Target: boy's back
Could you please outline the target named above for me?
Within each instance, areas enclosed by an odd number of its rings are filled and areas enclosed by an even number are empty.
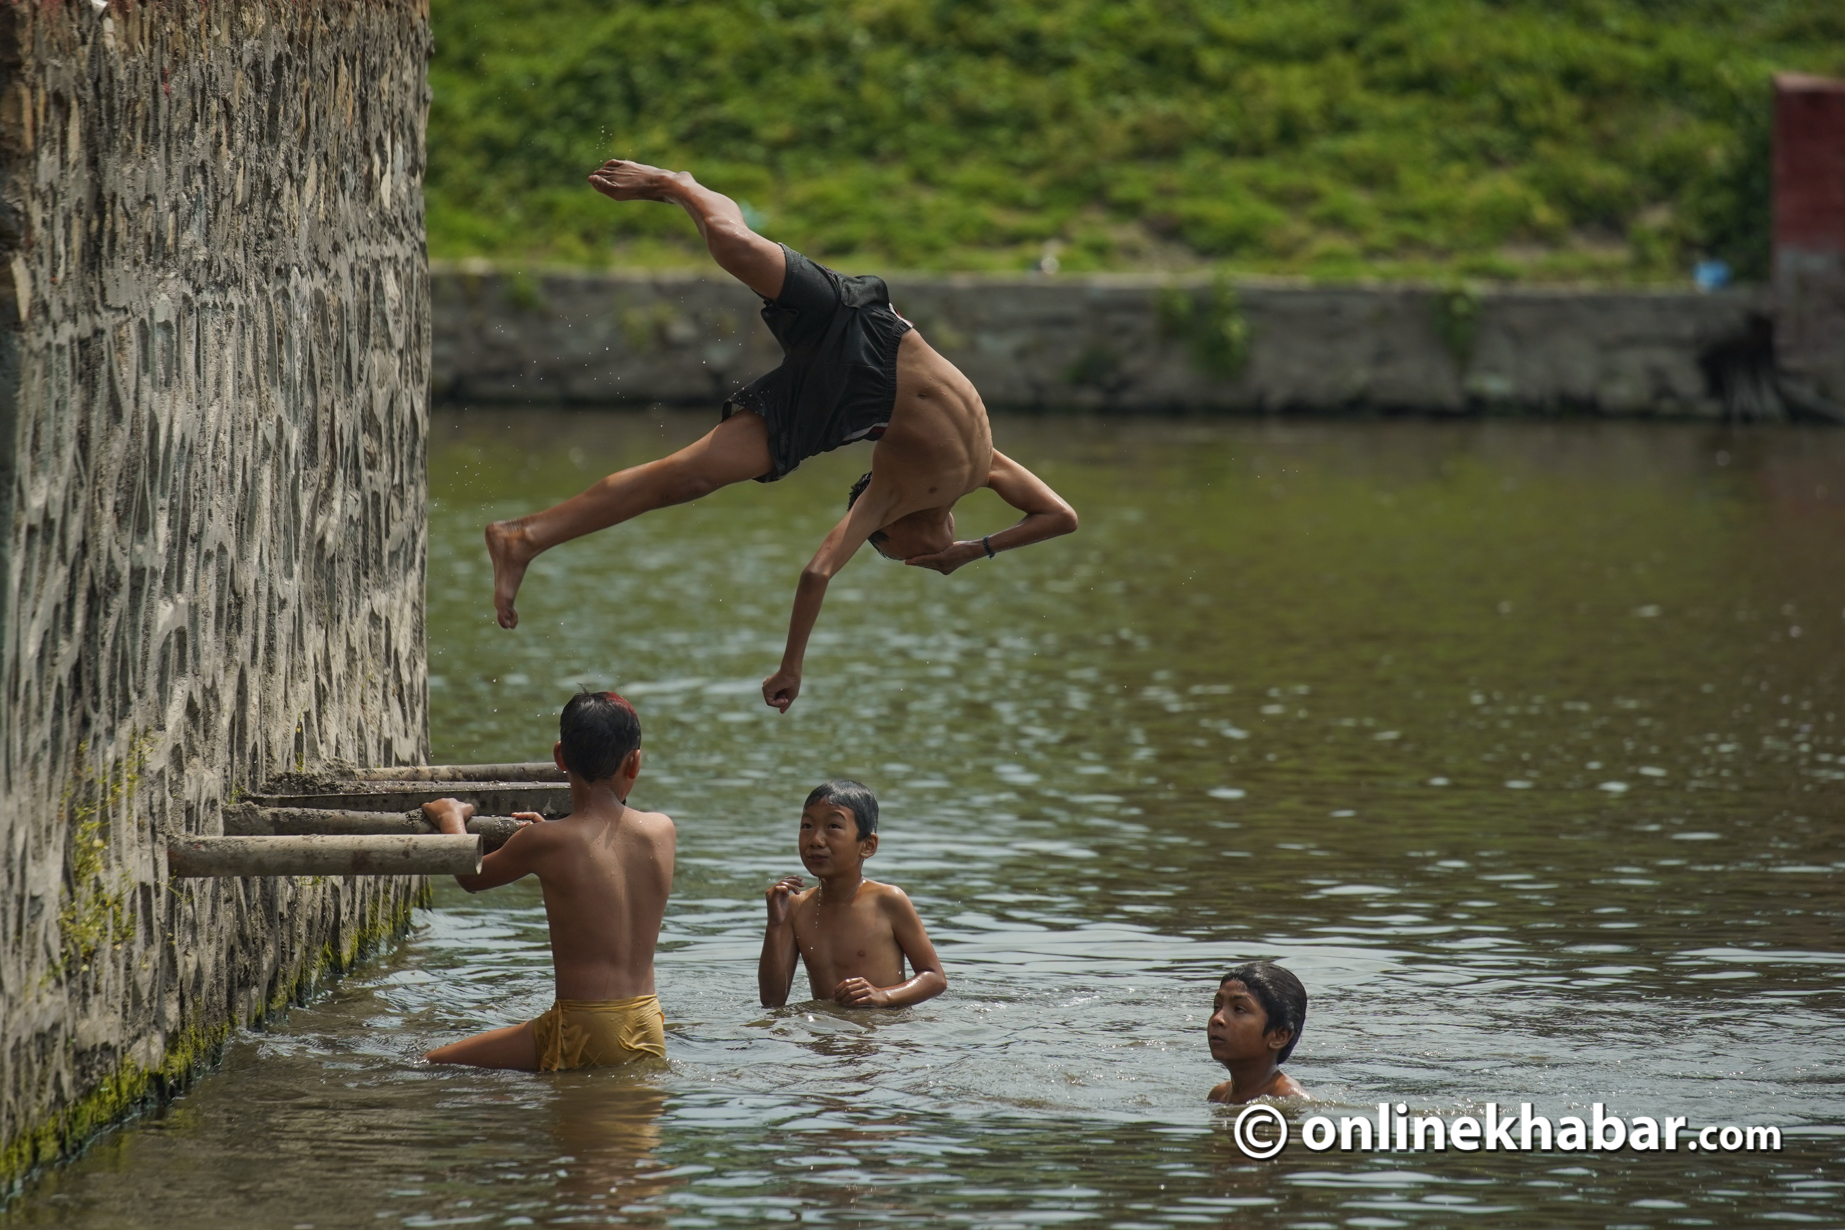
[[[522,827],[503,849],[514,852],[540,881],[545,899],[558,1000],[607,1000],[655,994],[653,955],[672,884],[676,829],[668,816],[621,806],[615,815],[597,807],[558,821]]]

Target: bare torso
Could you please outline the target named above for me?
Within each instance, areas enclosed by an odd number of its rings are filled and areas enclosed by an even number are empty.
[[[618,815],[593,812],[531,827],[530,836],[544,842],[532,860],[541,882],[548,916],[557,995],[559,999],[606,1000],[654,994],[653,956],[672,882],[675,844],[674,824],[667,816],[623,807]]]
[[[877,987],[890,987],[905,981],[903,950],[896,937],[890,911],[886,907],[885,897],[898,891],[890,886],[864,879],[850,902],[821,902],[821,887],[809,889],[792,899],[790,917],[797,946],[808,973],[812,995],[817,999],[831,998],[837,985],[846,978],[861,977]]]
[[[970,380],[912,329],[902,337],[898,353],[896,394],[889,426],[873,451],[872,468],[875,477],[888,482],[898,498],[892,519],[925,509],[945,507],[987,483],[993,456],[991,431],[983,401]]]

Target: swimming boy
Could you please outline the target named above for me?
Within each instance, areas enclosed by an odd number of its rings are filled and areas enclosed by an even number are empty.
[[[484,860],[479,874],[455,877],[470,894],[536,874],[543,891],[553,957],[556,1001],[551,1009],[532,1021],[478,1034],[428,1052],[428,1061],[492,1068],[547,1070],[619,1064],[648,1056],[665,1057],[663,1016],[655,992],[653,958],[674,871],[675,828],[668,816],[632,809],[626,803],[641,767],[641,728],[633,706],[613,693],[582,692],[565,705],[553,759],[569,780],[572,808],[565,819],[549,822],[530,812],[518,817],[529,821]],[[444,833],[463,833],[473,805],[445,799],[424,805],[424,812]]]
[[[904,1007],[939,995],[948,985],[940,961],[913,906],[902,889],[863,878],[862,864],[876,853],[878,806],[874,793],[857,781],[837,779],[815,788],[806,799],[800,820],[799,852],[804,866],[820,881],[816,887],[803,890],[802,876],[788,876],[766,889],[768,919],[759,967],[759,987],[762,1005],[775,1008],[787,1002],[798,956],[807,968],[812,996],[848,1007]],[[914,975],[903,977],[906,957]]]
[[[785,351],[783,364],[729,398],[719,424],[701,440],[664,458],[610,475],[580,494],[546,511],[489,525],[485,533],[495,577],[494,602],[501,627],[516,628],[515,597],[529,562],[543,550],[656,509],[690,501],[743,480],[778,481],[806,458],[857,440],[876,440],[870,473],[853,492],[847,515],[832,529],[800,576],[781,667],[762,684],[765,703],[785,713],[800,691],[805,650],[830,580],[868,540],[884,556],[947,574],[969,562],[1074,531],[1077,515],[1044,481],[993,448],[986,410],[976,388],[892,308],[885,283],[875,276],[845,277],[751,231],[734,201],[699,184],[689,175],[614,159],[589,176],[594,188],[617,201],[645,200],[678,204],[690,214],[716,263],[764,299],[763,318]],[[961,497],[986,486],[1025,515],[1016,525],[978,540],[955,540],[952,508]]]
[[[1207,1030],[1211,1056],[1228,1070],[1231,1078],[1215,1086],[1208,1095],[1208,1101],[1238,1105],[1259,1097],[1306,1096],[1305,1090],[1279,1068],[1290,1056],[1303,1028],[1307,999],[1304,987],[1293,973],[1271,962],[1259,961],[1236,967],[1224,975],[1214,1000]]]

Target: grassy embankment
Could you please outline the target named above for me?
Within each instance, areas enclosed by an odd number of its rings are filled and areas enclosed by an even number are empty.
[[[765,233],[839,265],[921,269],[1027,269],[1054,254],[1064,270],[1209,268],[1332,278],[1367,276],[1635,282],[1681,280],[1697,255],[1723,256],[1748,277],[1766,271],[1769,74],[1782,69],[1845,74],[1845,5],[1833,0],[693,0],[436,1],[428,210],[431,255],[524,262],[665,266],[703,259],[687,219],[664,206],[613,206],[583,186],[585,172],[615,154],[685,169],[740,199]]]

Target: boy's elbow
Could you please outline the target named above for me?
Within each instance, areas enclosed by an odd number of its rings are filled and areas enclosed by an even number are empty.
[[[1073,508],[1066,504],[1062,506],[1058,515],[1058,533],[1061,535],[1073,533],[1079,528],[1079,517]]]

